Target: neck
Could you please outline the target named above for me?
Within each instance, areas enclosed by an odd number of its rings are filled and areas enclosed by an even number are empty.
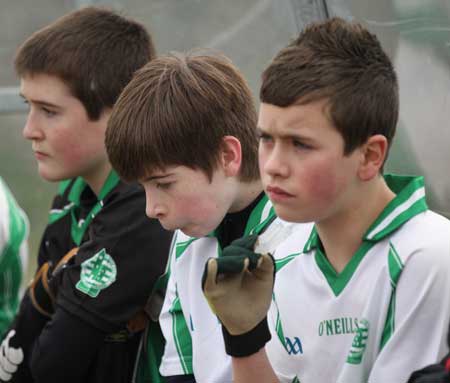
[[[230,213],[238,212],[244,209],[252,203],[263,190],[263,188],[260,179],[246,183],[240,183],[238,188],[237,195],[228,211]]]
[[[358,193],[359,199],[352,199],[348,208],[316,224],[316,228],[328,259],[337,272],[341,272],[361,245],[364,234],[390,201],[396,196],[389,188],[381,176],[364,184],[361,190]]]
[[[83,176],[83,178],[95,194],[98,196],[110,172],[112,168],[109,162],[107,161],[98,166],[91,172]]]

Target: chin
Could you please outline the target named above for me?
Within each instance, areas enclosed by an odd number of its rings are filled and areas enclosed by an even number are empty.
[[[202,226],[196,225],[192,225],[190,226],[186,226],[179,229],[184,233],[184,234],[189,236],[198,238],[203,237],[207,235],[215,229],[213,228],[209,229]]]
[[[278,207],[274,204],[274,208],[277,216],[283,220],[287,222],[296,223],[305,223],[312,222],[314,221],[314,217],[300,213],[294,210],[290,209],[285,209]]]
[[[51,182],[58,182],[72,178],[69,176],[67,176],[55,174],[54,173],[45,171],[45,169],[40,169],[39,167],[38,172],[39,176],[45,180]]]

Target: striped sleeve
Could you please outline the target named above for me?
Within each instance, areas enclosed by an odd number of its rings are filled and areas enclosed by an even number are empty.
[[[191,337],[187,323],[183,314],[181,303],[177,292],[176,279],[176,261],[184,247],[175,246],[171,255],[171,269],[163,307],[160,316],[160,324],[166,343],[160,369],[161,376],[187,375],[193,373],[192,360],[192,342]]]

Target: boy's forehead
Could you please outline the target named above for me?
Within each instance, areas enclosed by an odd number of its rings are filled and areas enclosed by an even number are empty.
[[[156,181],[172,177],[182,178],[185,177],[192,177],[193,174],[204,174],[205,172],[200,169],[193,169],[193,168],[181,165],[167,165],[167,166],[150,169],[146,170],[143,177],[138,182],[147,182]]]
[[[276,105],[262,103],[260,107],[258,122],[258,126],[265,131],[269,131],[275,129],[290,130],[294,130],[303,125],[318,117],[316,111],[310,110],[309,105],[292,105],[285,107],[276,106]]]
[[[20,91],[23,96],[31,99],[36,98],[40,99],[43,98],[57,102],[62,97],[73,97],[71,91],[66,83],[60,78],[54,75],[42,73],[35,74],[29,74],[21,77],[20,82]]]

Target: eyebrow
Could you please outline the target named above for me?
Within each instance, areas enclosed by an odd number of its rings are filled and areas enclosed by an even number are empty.
[[[143,179],[142,182],[147,182],[157,180],[163,179],[169,177],[173,175],[175,173],[168,173],[168,174],[152,176],[148,177]]]
[[[37,100],[29,99],[24,95],[21,93],[18,95],[26,101],[29,101],[35,104],[53,108],[58,108],[60,109],[61,107],[55,104],[50,103],[46,101],[41,100]]]
[[[286,133],[282,133],[280,134],[275,134],[276,137],[283,139],[291,139],[298,140],[303,142],[304,141],[312,142],[313,138],[305,136],[300,134]],[[258,134],[266,134],[269,136],[274,136],[274,134],[269,131],[269,132],[258,126],[257,129]]]

